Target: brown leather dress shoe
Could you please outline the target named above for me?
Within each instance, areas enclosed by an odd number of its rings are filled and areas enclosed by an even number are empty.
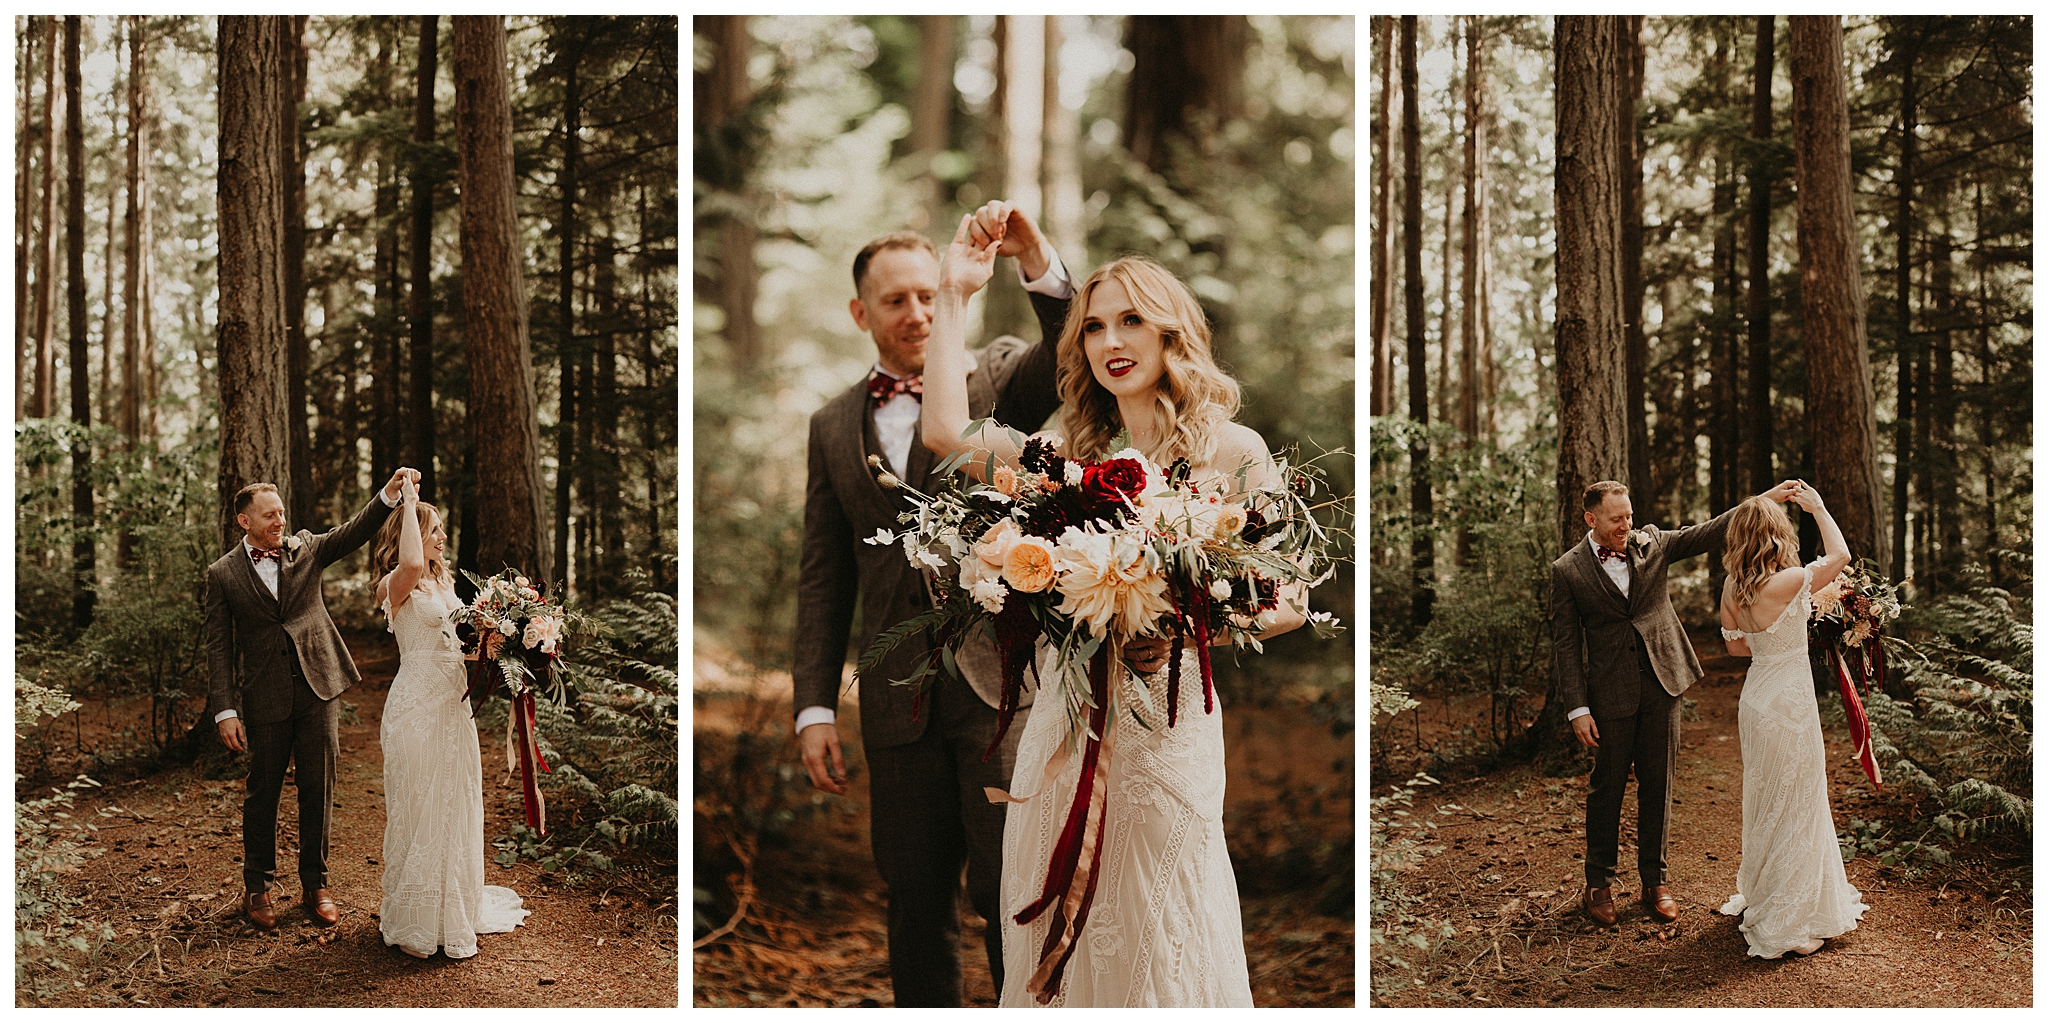
[[[328,889],[322,888],[304,892],[305,910],[313,923],[318,926],[332,926],[338,922],[338,908]]]
[[[272,895],[268,891],[260,893],[250,893],[246,895],[243,904],[243,913],[250,923],[263,930],[274,930],[277,925],[276,909]]]
[[[1645,907],[1653,918],[1663,923],[1674,923],[1679,917],[1679,908],[1667,885],[1657,885],[1646,888],[1643,901]]]
[[[1593,921],[1602,926],[1613,926],[1616,922],[1616,912],[1612,897],[1611,887],[1602,887],[1587,890],[1583,899],[1583,907],[1586,913]]]

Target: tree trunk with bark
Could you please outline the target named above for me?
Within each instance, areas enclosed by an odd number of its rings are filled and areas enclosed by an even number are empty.
[[[92,423],[84,259],[85,241],[84,191],[85,185],[83,133],[80,16],[64,17],[64,68],[66,103],[65,141],[67,182],[66,209],[67,313],[68,324],[71,416],[78,429],[71,446],[73,553],[73,628],[81,632],[92,623],[96,601],[96,561],[93,535],[95,514],[94,497],[89,474],[93,453],[88,431]]]
[[[308,55],[304,37],[308,16],[281,17],[280,71],[285,81],[282,99],[280,134],[286,202],[284,228],[284,309],[290,380],[287,397],[288,420],[287,429],[292,501],[289,512],[295,524],[311,525],[316,519],[316,492],[313,482],[307,380],[310,373],[310,346],[304,327],[306,227],[305,149],[299,112],[306,95]]]
[[[1429,411],[1422,264],[1422,180],[1417,81],[1417,17],[1402,15],[1400,26],[1401,94],[1402,98],[1404,306],[1406,330],[1409,414],[1416,430],[1410,439],[1411,552],[1411,627],[1418,630],[1427,624],[1433,612],[1435,578],[1429,444],[1423,430],[1429,422]]]
[[[596,340],[594,397],[596,411],[590,461],[595,478],[593,512],[599,547],[597,574],[600,593],[615,591],[625,567],[623,495],[619,445],[618,314],[617,247],[609,231],[596,240],[594,284],[600,327]]]
[[[1461,212],[1460,351],[1458,425],[1468,449],[1478,437],[1483,388],[1480,369],[1477,306],[1483,297],[1479,290],[1479,210],[1484,183],[1485,140],[1484,125],[1485,98],[1483,61],[1484,43],[1479,16],[1465,16],[1465,125],[1463,155],[1463,204]],[[1460,536],[1460,550],[1469,547],[1469,536]]]
[[[1390,222],[1393,155],[1390,145],[1390,108],[1395,95],[1393,84],[1392,15],[1371,15],[1373,58],[1379,70],[1379,102],[1372,107],[1370,130],[1374,172],[1370,274],[1370,322],[1372,359],[1369,389],[1369,416],[1378,417],[1391,414],[1393,406],[1390,331],[1389,319],[1392,270],[1392,226]]]
[[[1907,514],[1910,506],[1909,483],[1915,464],[1913,424],[1916,416],[1916,340],[1912,332],[1911,295],[1914,175],[1917,144],[1916,42],[1907,36],[1901,49],[1900,151],[1895,180],[1897,192],[1893,225],[1896,251],[1894,308],[1897,390],[1894,431],[1895,464],[1891,504],[1892,564],[1902,577],[1919,565],[1907,558]]]
[[[1128,151],[1136,161],[1178,183],[1182,174],[1190,171],[1185,157],[1202,152],[1212,134],[1235,114],[1250,31],[1244,16],[1133,16],[1127,20],[1123,46],[1137,58],[1125,95],[1124,137]]]
[[[554,508],[554,562],[566,577],[570,577],[570,528],[573,506],[572,486],[581,458],[576,448],[579,395],[579,359],[574,304],[578,172],[581,147],[580,41],[571,34],[566,39],[562,56],[564,81],[563,160],[559,179],[560,203],[557,221],[559,249],[556,310],[558,378],[557,466]]]
[[[1772,166],[1764,151],[1773,134],[1772,89],[1775,40],[1775,16],[1764,15],[1757,18],[1751,116],[1751,136],[1756,154],[1749,166],[1749,201],[1747,303],[1749,375],[1746,419],[1751,436],[1748,492],[1760,494],[1776,484],[1774,411],[1771,399],[1771,290],[1769,278],[1769,241],[1771,218]]]
[[[1624,325],[1628,450],[1629,454],[1628,479],[1638,520],[1649,523],[1658,519],[1656,494],[1651,471],[1645,383],[1648,376],[1648,341],[1642,324],[1644,287],[1643,275],[1642,140],[1637,108],[1643,94],[1645,55],[1641,39],[1643,15],[1622,16],[1616,23],[1620,33],[1618,43],[1625,65],[1617,76],[1621,86],[1617,100],[1617,142],[1620,149],[1622,316]]]
[[[723,334],[735,369],[745,371],[754,367],[766,354],[753,313],[759,279],[754,250],[759,235],[753,218],[743,212],[724,217],[718,228],[716,301],[724,316]],[[747,15],[706,15],[693,18],[695,30],[709,41],[713,55],[710,68],[696,79],[697,115],[700,129],[735,144],[739,119],[753,98],[746,68],[752,47]],[[736,169],[727,179],[714,184],[744,200],[746,182]]]
[[[414,151],[410,171],[411,205],[411,231],[408,312],[410,360],[407,448],[407,462],[421,473],[418,496],[429,503],[437,499],[435,456],[437,442],[436,415],[433,399],[434,342],[431,280],[434,206],[434,194],[439,181],[436,165],[429,152],[435,141],[435,90],[438,68],[438,15],[420,16],[413,134]]]
[[[41,120],[40,157],[42,183],[39,205],[40,232],[35,247],[36,324],[35,329],[35,383],[32,401],[33,415],[39,418],[56,416],[54,308],[55,304],[56,170],[54,148],[57,131],[55,117],[56,17],[47,14],[43,19],[44,83]]]
[[[1065,16],[1047,15],[1045,23],[1044,92],[1044,153],[1043,166],[1045,215],[1041,219],[1050,240],[1072,265],[1089,266],[1086,248],[1085,210],[1081,174],[1079,112],[1061,101],[1059,81],[1060,70],[1059,57],[1064,38],[1062,24]]]
[[[1962,506],[1957,484],[1961,471],[1956,449],[1955,426],[1957,401],[1954,366],[1954,336],[1956,316],[1953,244],[1950,225],[1945,221],[1933,237],[1931,288],[1935,304],[1935,320],[1932,333],[1932,374],[1930,385],[1931,444],[1927,452],[1930,462],[1930,506],[1938,510],[1940,528],[1939,551],[1933,565],[1932,587],[1945,592],[1955,584],[1963,560]]]
[[[1740,456],[1739,381],[1740,352],[1736,336],[1737,323],[1734,216],[1736,194],[1733,165],[1723,146],[1715,154],[1715,185],[1712,195],[1713,246],[1712,251],[1713,294],[1712,341],[1712,430],[1710,438],[1710,514],[1718,515],[1739,501]],[[1717,94],[1727,96],[1730,38],[1719,36],[1709,63]],[[1718,593],[1724,573],[1718,559],[1709,559],[1710,593]]]
[[[15,422],[20,422],[28,416],[24,386],[30,369],[28,318],[29,253],[33,226],[29,213],[33,179],[30,141],[35,129],[31,113],[37,35],[35,17],[30,15],[17,43],[17,86],[19,98],[15,174],[16,232],[14,294],[15,353],[14,374],[14,396]]]
[[[528,332],[526,292],[515,207],[511,114],[504,24],[501,16],[454,16],[452,38],[456,99],[464,316],[471,382],[468,410],[475,458],[476,513],[469,528],[479,528],[478,562],[485,573],[512,566],[533,579],[556,582],[540,471],[537,405]]]
[[[218,483],[221,549],[230,548],[241,536],[232,508],[233,496],[248,483],[276,483],[288,509],[291,505],[288,429],[288,357],[286,340],[283,254],[286,183],[282,180],[283,30],[276,16],[222,16],[219,29],[219,154],[218,203],[220,230],[219,361],[221,451]]]
[[[1864,296],[1855,231],[1842,29],[1839,16],[1794,16],[1789,19],[1796,167],[1798,233],[1803,329],[1808,375],[1806,411],[1816,483],[1845,535],[1853,555],[1871,557],[1881,573],[1892,573],[1891,550],[1886,542],[1881,485],[1877,465],[1874,399],[1865,329]]]
[[[1628,65],[1618,46],[1625,31],[1617,17],[1569,16],[1556,19],[1556,187],[1558,319],[1556,340],[1559,437],[1558,519],[1560,553],[1581,541],[1586,531],[1580,495],[1591,482],[1623,479],[1628,471],[1626,357],[1621,295],[1622,173],[1617,79]],[[1553,676],[1541,713],[1519,746],[1523,755],[1544,757],[1558,771],[1585,758],[1572,738]]]
[[[920,34],[919,76],[913,98],[911,137],[911,149],[916,159],[923,223],[915,226],[920,230],[939,223],[946,207],[939,180],[931,167],[932,159],[950,147],[952,115],[955,95],[952,80],[956,51],[954,14],[917,17]]]
[[[394,142],[379,142],[376,152],[378,165],[372,226],[375,238],[374,258],[375,324],[373,331],[372,418],[371,441],[373,481],[388,478],[398,467],[401,453],[398,402],[400,392],[398,246],[398,169]],[[393,99],[391,42],[380,38],[371,77],[386,105]]]

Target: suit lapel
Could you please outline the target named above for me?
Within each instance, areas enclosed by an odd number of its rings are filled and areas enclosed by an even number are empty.
[[[257,573],[252,559],[242,542],[237,542],[236,551],[240,564],[242,577],[259,604],[281,618],[281,603],[278,595],[273,595]],[[282,583],[282,566],[280,565],[280,587]]]
[[[1622,594],[1610,576],[1605,572],[1599,559],[1594,551],[1592,542],[1589,538],[1580,545],[1583,561],[1598,587],[1615,601],[1625,613],[1628,609],[1628,598]]]

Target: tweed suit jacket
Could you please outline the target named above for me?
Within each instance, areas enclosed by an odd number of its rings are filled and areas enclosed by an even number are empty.
[[[897,515],[913,508],[901,491],[883,490],[866,460],[883,452],[863,379],[839,395],[811,416],[808,443],[808,471],[793,673],[795,708],[821,706],[836,709],[851,631],[857,651],[864,651],[881,632],[931,607],[923,575],[908,563],[899,544],[886,547],[861,543],[880,529],[901,529]],[[1054,351],[1069,301],[1029,292],[1043,335],[1036,345],[1006,335],[978,351],[968,381],[970,417],[988,417],[1025,432],[1036,430],[1058,407]],[[923,736],[925,721],[913,719],[910,687],[892,685],[890,680],[907,678],[930,646],[925,636],[904,640],[860,686],[862,745],[873,750],[908,744]],[[991,642],[974,639],[957,657],[964,677],[985,702],[996,706],[1000,690],[999,667]],[[915,438],[906,465],[906,480],[927,494],[940,483],[934,454]],[[854,628],[856,602],[861,610],[858,629]]]
[[[360,678],[357,669],[325,607],[320,576],[330,564],[371,540],[392,510],[374,493],[365,507],[344,525],[319,536],[302,529],[286,541],[286,553],[279,563],[278,594],[274,597],[258,576],[240,541],[207,569],[205,599],[209,676],[208,717],[233,708],[246,721],[269,724],[289,718],[293,704],[291,667],[294,650],[309,687],[323,700],[334,699]]]
[[[1640,674],[1639,652],[1645,652],[1662,688],[1673,697],[1681,694],[1704,674],[1666,589],[1668,564],[1721,548],[1729,517],[1727,512],[1707,522],[1674,531],[1642,526],[1648,543],[1629,542],[1630,593],[1626,598],[1601,568],[1589,538],[1583,539],[1552,564],[1551,627],[1557,694],[1567,710],[1586,705],[1596,719],[1632,715],[1638,707]]]

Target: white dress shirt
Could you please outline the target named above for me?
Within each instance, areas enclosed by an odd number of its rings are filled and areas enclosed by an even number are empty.
[[[907,394],[897,394],[874,410],[874,420],[885,460],[891,472],[900,478],[905,477],[910,449],[915,441],[922,407],[919,399]],[[1043,294],[1056,299],[1070,298],[1075,290],[1068,273],[1056,250],[1047,242],[1041,246],[1048,259],[1048,270],[1036,280],[1025,279],[1020,262],[1019,279],[1027,291]],[[799,733],[812,724],[837,722],[835,709],[823,706],[803,708],[797,715],[794,728]],[[888,376],[897,377],[877,363],[874,370]],[[970,352],[970,372],[975,366]]]
[[[1626,599],[1630,593],[1630,573],[1627,559],[1598,558],[1599,545],[1590,530],[1587,535],[1587,542],[1595,548],[1596,561],[1605,573],[1614,583]],[[1568,721],[1590,714],[1590,708],[1582,706],[1574,709],[1568,715]]]
[[[279,597],[279,584],[280,562],[275,558],[255,559],[254,549],[245,536],[242,546],[246,556],[252,560],[254,572],[275,599]],[[216,714],[216,722],[239,716],[237,711],[231,708]],[[397,502],[388,497],[381,488],[377,493],[388,507],[397,508]]]

